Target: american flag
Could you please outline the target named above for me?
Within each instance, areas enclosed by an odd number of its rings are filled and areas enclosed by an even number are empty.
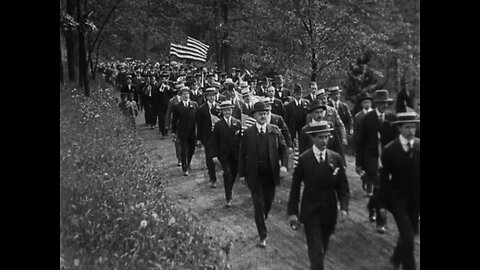
[[[209,45],[203,43],[196,39],[190,37],[186,35],[183,31],[179,30],[172,30],[170,49],[170,55],[174,55],[181,59],[189,59],[204,62],[206,61],[207,54],[209,47]]]

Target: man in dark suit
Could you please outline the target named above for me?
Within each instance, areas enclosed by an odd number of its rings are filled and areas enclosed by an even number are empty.
[[[191,93],[192,93],[190,97],[191,100],[194,101],[200,106],[204,103],[204,96],[201,90],[200,89],[200,85],[198,81],[194,78],[188,83],[190,83]]]
[[[338,114],[344,125],[346,133],[350,135],[352,134],[353,130],[352,116],[349,107],[346,103],[340,101],[340,93],[343,91],[337,86],[330,88],[329,91],[330,100],[328,105],[336,109]]]
[[[213,158],[215,163],[219,162],[222,168],[223,172],[224,185],[226,201],[226,207],[231,207],[232,203],[232,193],[233,187],[238,171],[238,159],[239,147],[241,136],[241,120],[232,117],[233,104],[229,101],[223,101],[220,105],[222,116],[215,124],[213,132],[212,147]]]
[[[190,168],[191,170],[190,164],[195,150],[196,134],[196,126],[195,117],[198,107],[197,103],[189,99],[190,91],[188,87],[184,86],[179,91],[182,100],[174,107],[172,121],[172,136],[178,140],[180,140],[181,156],[182,169],[184,176],[188,176]]]
[[[176,105],[181,102],[181,97],[178,91],[180,88],[184,87],[184,84],[177,84],[175,87],[175,91],[173,91],[177,94],[174,96],[169,100],[166,114],[165,119],[165,128],[167,131],[170,130],[174,133],[173,129],[171,127],[173,110]],[[181,151],[180,143],[179,139],[178,141],[174,135],[172,141],[173,139],[177,160],[177,166],[181,166]]]
[[[137,71],[136,70],[135,77],[134,79],[133,77],[133,85],[134,85],[137,92],[136,92],[135,96],[139,111],[142,111],[144,106],[143,107],[144,99],[144,94],[142,90],[142,85],[144,81],[144,79],[141,75],[141,72]]]
[[[166,138],[167,134],[167,130],[165,127],[165,118],[168,106],[168,99],[167,94],[169,90],[170,92],[170,87],[167,82],[168,75],[164,73],[160,75],[160,81],[153,87],[153,91],[154,111],[158,120],[159,127],[159,131],[162,136],[162,139]]]
[[[329,239],[334,231],[337,220],[338,204],[337,198],[339,199],[342,220],[348,216],[348,208],[350,193],[346,173],[340,156],[336,153],[326,148],[328,140],[331,136],[332,129],[326,121],[322,121],[309,124],[309,130],[307,131],[313,142],[313,146],[299,156],[298,164],[294,171],[291,186],[287,208],[287,212],[292,229],[297,230],[299,225],[298,216],[300,212],[300,221],[304,226],[311,269],[324,269],[324,259],[328,246]],[[300,192],[302,181],[304,184],[301,206],[301,210],[299,211]]]
[[[267,123],[270,124],[276,125],[280,130],[285,140],[287,146],[290,151],[293,151],[293,142],[287,125],[281,116],[275,114],[271,112],[272,104],[271,100],[266,100],[266,103],[267,107],[271,110],[267,111]]]
[[[310,82],[309,89],[310,89],[308,93],[304,98],[310,102],[311,102],[316,99],[316,93],[318,89],[317,84],[316,82]]]
[[[281,100],[282,104],[285,105],[289,102],[291,97],[291,93],[288,89],[284,88],[284,80],[282,75],[277,75],[274,77],[275,81],[275,85],[274,85],[276,89],[275,92],[275,98]],[[283,114],[282,117],[284,117]]]
[[[267,228],[265,223],[273,201],[275,193],[275,188],[280,182],[280,172],[286,175],[288,163],[287,147],[285,141],[278,127],[267,123],[267,112],[269,109],[264,102],[256,102],[252,111],[257,123],[245,130],[242,137],[239,156],[239,177],[245,177],[247,185],[252,195],[254,207],[255,221],[260,240],[257,246],[266,247]],[[280,161],[283,166],[280,168]]]
[[[303,89],[299,83],[294,86],[293,100],[285,106],[286,112],[286,116],[285,121],[287,125],[293,142],[298,137],[297,133],[300,133],[301,129],[306,125],[307,111],[308,111],[309,101],[303,98],[301,98]]]
[[[352,140],[355,153],[357,153],[358,143],[361,124],[361,121],[365,115],[369,112],[373,110],[372,108],[372,102],[373,98],[367,91],[358,96],[358,101],[362,105],[362,110],[355,115],[353,119],[353,136]],[[361,176],[362,183],[362,187],[366,192],[368,197],[373,196],[373,186],[370,181],[366,181],[366,175]]]
[[[400,269],[400,264],[404,270],[415,270],[414,245],[414,236],[418,234],[420,209],[420,139],[415,137],[417,125],[420,121],[416,112],[397,113],[397,119],[393,124],[397,125],[400,134],[398,138],[386,145],[382,152],[381,157],[383,167],[380,169],[380,184],[379,199],[382,209],[385,208],[391,212],[396,222],[399,233],[398,241],[393,254],[390,260],[394,269]]]
[[[221,84],[219,82],[215,81],[214,80],[211,84],[211,87],[213,87],[217,90],[217,94],[215,96],[215,102],[219,104],[223,101],[227,100],[225,99],[227,98],[223,95],[219,93],[219,92],[221,88]]]
[[[272,101],[273,101],[271,108],[272,113],[273,113],[282,117],[283,118],[285,118],[285,108],[281,100],[275,97],[275,87],[271,86],[267,88],[267,92],[266,93],[268,98]]]
[[[130,93],[134,93],[134,95],[137,91],[135,85],[133,85],[132,80],[132,76],[130,75],[126,75],[126,83],[121,89],[121,93],[125,93],[129,94]]]
[[[413,101],[414,101],[413,97],[409,90],[407,88],[404,77],[403,79],[402,77],[401,84],[401,91],[397,94],[396,99],[395,110],[396,108],[396,113],[404,112],[408,112],[407,108],[414,109],[414,105]]]
[[[365,175],[365,179],[373,185],[373,196],[371,196],[367,206],[369,213],[369,217],[371,221],[376,220],[377,230],[380,233],[385,233],[386,217],[380,211],[380,206],[378,202],[379,182],[379,170],[382,166],[380,160],[381,152],[384,146],[397,137],[397,129],[393,126],[392,122],[396,120],[396,115],[386,110],[393,100],[389,98],[387,90],[376,90],[374,98],[376,108],[365,115],[361,123],[358,145],[355,163],[357,173],[361,176]]]
[[[214,98],[217,93],[216,89],[212,87],[206,89],[204,94],[206,101],[197,111],[195,116],[196,120],[198,138],[202,143],[205,149],[205,158],[209,176],[209,182],[211,187],[214,188],[216,187],[216,180],[215,165],[213,161],[213,142],[212,138],[213,130],[213,126],[220,116],[220,111],[217,109],[218,105],[214,100]]]
[[[242,114],[249,115],[247,116],[253,117],[253,115],[251,112],[251,111],[253,108],[254,103],[252,99],[250,90],[248,87],[246,88],[241,89],[241,93],[243,100],[243,101],[241,104],[241,110]]]

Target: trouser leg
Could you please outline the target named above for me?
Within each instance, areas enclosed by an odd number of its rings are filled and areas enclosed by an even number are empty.
[[[267,218],[269,213],[271,209],[272,204],[274,199],[275,193],[275,185],[273,184],[273,180],[272,178],[272,183],[268,183],[264,184],[264,189],[263,187],[264,192],[264,196],[265,214],[265,218]]]
[[[167,135],[165,125],[165,113],[160,109],[157,114],[158,116],[158,120],[159,132],[161,132],[162,136],[166,136]]]
[[[191,135],[188,139],[188,152],[187,150],[188,156],[188,169],[190,169],[190,164],[195,151],[195,135]]]
[[[394,253],[392,257],[392,262],[399,262],[402,266],[404,270],[415,270],[414,245],[414,238],[415,234],[414,225],[406,209],[401,207],[392,209],[392,214],[397,224],[397,227],[399,231],[399,238]]]
[[[181,158],[182,168],[183,172],[187,171],[188,169],[188,153],[189,144],[188,139],[180,139]]]
[[[256,189],[251,191],[254,208],[254,212],[255,222],[257,229],[258,234],[261,239],[263,239],[267,237],[267,230],[265,222],[265,218],[264,214],[265,210],[264,205],[264,195],[262,190],[261,187],[256,187]]]
[[[211,138],[204,138],[203,143],[205,151],[205,158],[208,172],[209,176],[209,181],[212,182],[216,182],[216,178],[215,165],[213,161],[212,144],[213,142]]]
[[[304,225],[305,232],[309,258],[310,260],[310,270],[324,270],[324,239],[322,231],[320,225]]]
[[[235,179],[236,175],[236,168],[233,167],[237,166],[233,164],[231,160],[228,160],[221,162],[223,172],[223,176],[225,193],[226,200],[228,201],[232,199],[232,192]]]

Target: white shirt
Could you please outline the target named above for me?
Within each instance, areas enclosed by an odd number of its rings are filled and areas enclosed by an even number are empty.
[[[409,141],[402,135],[400,134],[399,136],[400,142],[402,146],[403,150],[407,152],[408,150],[407,143],[410,144],[410,149],[413,149],[414,139],[413,139]]]
[[[361,110],[365,113],[363,114],[366,114],[371,111],[374,110],[370,107],[368,110],[363,109]]]
[[[189,101],[182,101],[185,107],[188,107],[189,105]]]
[[[320,162],[320,156],[321,154],[324,162],[326,159],[326,149],[322,151],[316,146],[314,145],[312,146],[314,155],[318,162]]]
[[[255,124],[259,133],[261,133],[262,129],[264,133],[266,133],[266,129],[267,123],[266,123],[262,125],[261,126],[258,122]]]
[[[229,127],[231,126],[231,117],[229,118],[225,118],[224,116],[224,118],[226,122]]]
[[[375,109],[378,117],[381,122],[382,120],[385,121],[385,113],[380,113],[377,108]]]
[[[209,110],[213,109],[211,108],[215,106],[215,102],[211,103],[207,101],[208,107],[209,105]]]
[[[332,100],[332,104],[335,109],[338,110],[339,100],[336,101]]]

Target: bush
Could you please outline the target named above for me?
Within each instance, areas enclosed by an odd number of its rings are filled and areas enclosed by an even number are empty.
[[[127,119],[120,111],[110,90],[92,86],[91,98],[86,98],[79,90],[67,88],[61,89],[60,102],[60,257],[61,269],[225,269],[225,257],[218,243],[205,235],[203,228],[199,226],[194,216],[176,209],[165,197],[160,170],[152,166],[142,146],[142,142],[130,127]]]

